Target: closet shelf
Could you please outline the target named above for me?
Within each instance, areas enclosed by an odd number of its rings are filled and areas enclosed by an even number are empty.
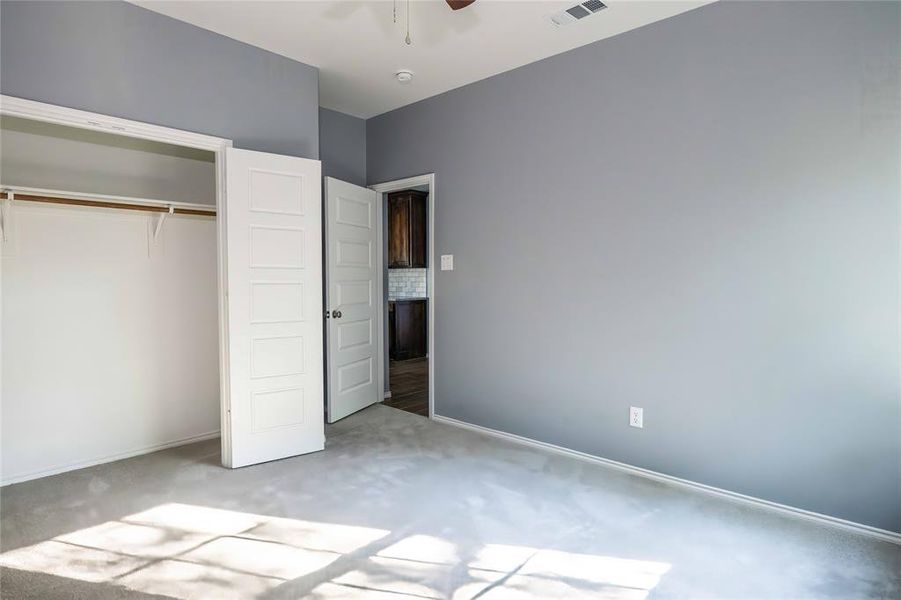
[[[0,200],[7,200],[11,192],[14,201],[21,201],[60,204],[151,212],[216,217],[216,207],[204,204],[118,196],[92,194],[16,186],[8,186],[0,184]]]

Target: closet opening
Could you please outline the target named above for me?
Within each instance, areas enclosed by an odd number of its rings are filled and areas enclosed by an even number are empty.
[[[3,423],[2,485],[220,436],[220,340],[216,210],[218,173],[216,152],[106,131],[4,114],[0,119],[0,157],[2,320]],[[210,442],[211,452],[219,452],[218,442]]]

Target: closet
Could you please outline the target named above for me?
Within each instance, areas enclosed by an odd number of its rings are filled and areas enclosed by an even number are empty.
[[[230,140],[0,95],[0,283],[2,287],[2,485],[220,436],[221,463],[233,468],[324,449],[323,394],[323,304],[321,163],[317,160],[233,148]]]
[[[2,379],[2,483],[8,483],[219,435],[220,423],[219,339],[217,270],[216,169],[214,153],[106,132],[4,115],[0,120],[0,184],[2,191]]]

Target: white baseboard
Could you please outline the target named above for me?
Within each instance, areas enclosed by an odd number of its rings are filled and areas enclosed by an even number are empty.
[[[894,532],[754,497],[676,477],[555,445],[442,416],[436,414],[432,417],[435,421],[462,428],[562,455],[578,459],[646,478],[752,506],[807,520],[896,544],[901,545],[901,533]]]
[[[0,487],[84,468],[150,453],[165,449],[220,437],[220,431],[216,430],[198,435],[144,447],[110,455],[90,459],[25,474],[21,474],[0,479]]]

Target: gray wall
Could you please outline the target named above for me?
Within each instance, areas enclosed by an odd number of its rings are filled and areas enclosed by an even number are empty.
[[[31,2],[3,1],[0,6],[0,88],[3,94],[229,138],[236,147],[318,159],[318,69],[123,2]]]
[[[897,101],[900,4],[871,2],[733,3],[714,4],[370,119],[367,123],[369,183],[436,171],[436,252],[455,255],[455,272],[436,272],[437,413],[747,494],[895,531],[901,531],[901,414],[899,410],[899,115]],[[627,427],[628,406],[644,407],[645,429]]]
[[[358,185],[366,185],[366,120],[324,108],[319,109],[320,141],[320,157],[323,169],[323,175],[332,177]]]

